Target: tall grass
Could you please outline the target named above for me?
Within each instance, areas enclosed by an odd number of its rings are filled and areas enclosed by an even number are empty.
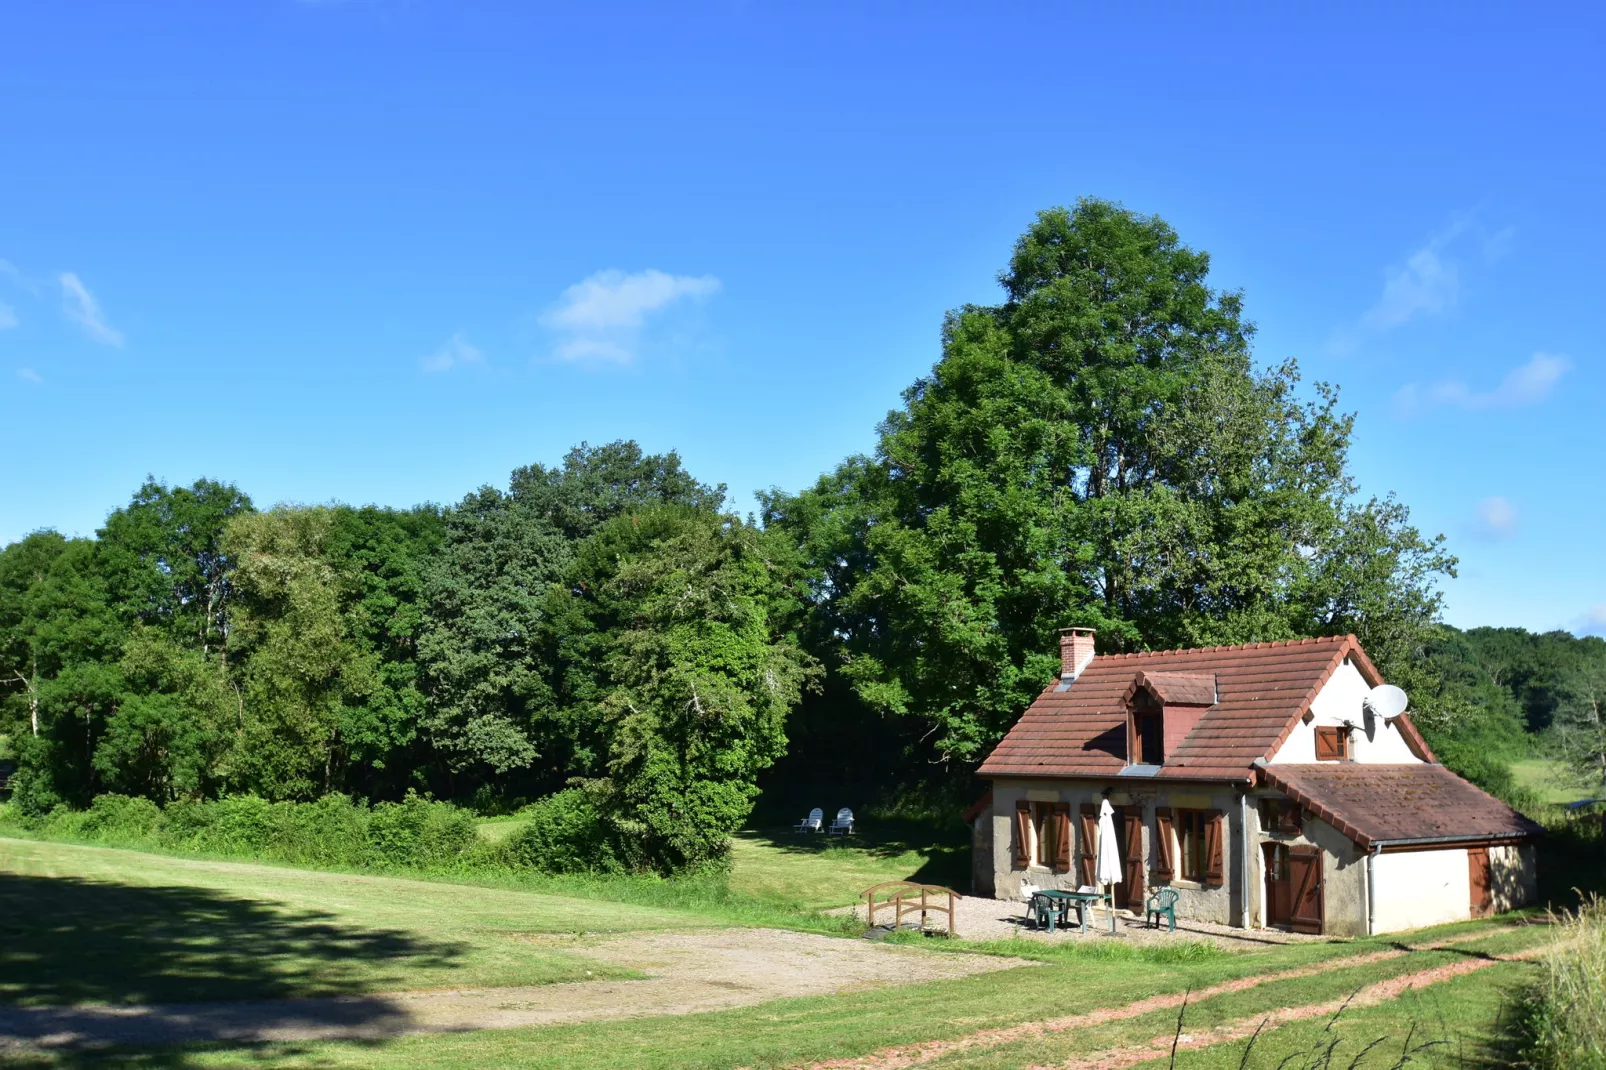
[[[1532,1065],[1543,1070],[1606,1070],[1606,900],[1591,893],[1575,911],[1563,914],[1551,932],[1551,947],[1540,963],[1540,977],[1529,994],[1524,1022],[1528,1043],[1526,1054]]]

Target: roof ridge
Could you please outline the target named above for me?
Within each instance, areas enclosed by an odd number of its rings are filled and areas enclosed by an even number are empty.
[[[1353,634],[1325,636],[1235,644],[1131,652],[1111,653],[1096,653],[1094,658],[1123,659],[1139,659],[1173,655],[1261,649],[1268,649],[1347,642],[1356,638]]]

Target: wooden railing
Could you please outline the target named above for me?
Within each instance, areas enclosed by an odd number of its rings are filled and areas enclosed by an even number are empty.
[[[879,909],[890,908],[892,913],[891,929],[898,930],[906,916],[919,913],[921,930],[926,928],[928,914],[940,914],[946,917],[948,936],[957,937],[957,904],[963,897],[949,888],[908,881],[890,881],[875,885],[860,894],[866,903],[866,924],[872,927],[876,925],[876,914]]]

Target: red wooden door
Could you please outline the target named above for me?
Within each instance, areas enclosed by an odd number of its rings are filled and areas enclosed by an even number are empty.
[[[1489,916],[1493,911],[1492,882],[1488,848],[1474,848],[1468,850],[1471,917],[1477,918]]]
[[[1139,911],[1144,909],[1145,895],[1144,879],[1145,865],[1142,841],[1143,823],[1141,811],[1128,811],[1124,809],[1117,815],[1117,829],[1124,825],[1123,848],[1123,867],[1125,904],[1130,910]]]
[[[1291,924],[1291,883],[1288,848],[1285,844],[1269,843],[1263,845],[1266,892],[1267,925],[1286,926]]]
[[[1307,847],[1294,847],[1289,853],[1290,915],[1289,926],[1296,932],[1319,934],[1323,931],[1323,861],[1321,850]]]

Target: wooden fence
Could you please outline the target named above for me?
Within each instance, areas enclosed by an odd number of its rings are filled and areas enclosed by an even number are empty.
[[[891,927],[895,930],[901,926],[905,917],[916,913],[920,914],[920,927],[923,931],[927,926],[928,914],[941,914],[946,918],[948,936],[957,937],[957,904],[963,897],[947,887],[921,884],[909,881],[890,881],[878,884],[860,893],[866,904],[866,924],[874,927],[878,910],[889,907],[892,913]]]

